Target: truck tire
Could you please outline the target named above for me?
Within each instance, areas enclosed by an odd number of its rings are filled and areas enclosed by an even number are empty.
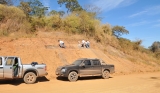
[[[71,82],[73,82],[77,81],[78,77],[78,76],[77,72],[73,71],[71,72],[70,72],[68,76],[68,80]]]
[[[37,76],[36,77],[35,73],[31,72],[27,72],[29,73],[26,73],[23,79],[26,84],[32,84],[36,82]]]
[[[105,70],[104,72],[103,70],[102,77],[103,79],[107,79],[111,76],[110,75],[109,71]]]

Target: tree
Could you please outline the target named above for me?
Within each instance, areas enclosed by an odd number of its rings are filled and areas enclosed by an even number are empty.
[[[4,4],[7,5],[7,4],[6,0],[0,0],[0,4]]]
[[[66,13],[64,11],[60,11],[52,10],[53,11],[49,12],[48,16],[49,14],[49,16],[53,15],[57,15],[62,16]]]
[[[133,49],[136,50],[140,50],[141,49],[140,45],[142,44],[142,40],[139,39],[139,40],[134,41],[133,44]]]
[[[51,10],[53,11],[50,11],[48,15],[50,16],[53,15],[57,15],[59,13],[55,10]]]
[[[13,4],[12,0],[0,0],[0,4],[8,5],[12,5]]]
[[[23,10],[23,11],[26,15],[27,18],[29,18],[29,14],[31,11],[32,10],[29,4],[29,2],[20,2],[19,8]]]
[[[45,11],[48,10],[48,7],[44,7],[42,3],[38,0],[31,0],[28,2],[32,10],[31,9],[30,15],[32,15],[36,16],[41,17],[45,15]]]
[[[38,0],[28,0],[24,1],[22,0],[20,3],[20,7],[24,12],[26,15],[36,16],[41,17],[45,15],[45,11],[49,10],[48,9],[48,7],[44,7],[42,3]]]
[[[129,31],[124,28],[126,27],[120,26],[114,26],[112,29],[113,35],[117,37],[118,39],[121,35],[125,34],[129,34]]]
[[[59,3],[61,7],[64,3],[65,5],[65,6],[68,10],[67,9],[67,13],[70,12],[83,10],[81,6],[79,4],[77,0],[58,0],[57,3],[58,1],[58,5]]]
[[[64,11],[60,11],[57,13],[61,16],[62,16],[66,13]]]
[[[98,16],[101,14],[101,9],[98,7],[94,5],[85,5],[84,8],[85,11],[89,13],[96,19],[102,20],[101,19],[103,18]]]
[[[103,32],[106,34],[111,35],[112,35],[112,30],[109,24],[104,24],[106,25],[102,25]]]
[[[160,51],[160,42],[158,41],[154,42],[150,47],[150,49],[152,52],[156,52]]]

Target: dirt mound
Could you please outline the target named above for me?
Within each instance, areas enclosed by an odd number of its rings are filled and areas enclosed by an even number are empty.
[[[50,33],[50,34],[45,33],[42,34],[38,34],[40,35],[35,38],[1,38],[0,41],[0,56],[20,56],[23,63],[29,63],[29,64],[34,61],[36,61],[39,63],[43,63],[47,64],[47,72],[50,74],[46,77],[49,79],[52,79],[56,77],[55,74],[55,70],[58,66],[68,64],[79,58],[99,58],[103,60],[107,63],[110,64],[114,64],[115,66],[116,71],[115,75],[118,74],[128,74],[137,72],[141,72],[158,71],[159,69],[156,65],[158,64],[152,64],[151,62],[148,64],[143,63],[139,62],[132,62],[127,59],[127,55],[122,52],[119,51],[110,46],[107,46],[107,52],[105,52],[105,54],[94,44],[97,44],[93,41],[92,41],[90,49],[80,48],[78,46],[77,39],[74,39],[73,41],[73,37],[68,38],[62,37],[65,35],[59,34],[55,34]],[[59,39],[63,39],[64,40],[67,47],[65,49],[61,48],[59,48],[57,40]],[[45,35],[47,35],[47,39],[46,37]]]

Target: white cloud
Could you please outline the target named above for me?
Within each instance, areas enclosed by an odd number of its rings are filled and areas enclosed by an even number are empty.
[[[139,26],[144,25],[149,23],[151,22],[145,21],[140,21],[142,22],[133,23],[126,26]]]
[[[148,8],[148,13],[149,15],[153,15],[160,14],[160,4],[159,6],[155,6]]]
[[[152,25],[155,27],[160,27],[160,24],[154,24],[156,25]]]
[[[133,14],[128,17],[132,18],[137,16],[146,15],[144,16],[149,15],[155,15],[160,14],[160,10],[159,12],[160,8],[160,4],[159,6],[153,6],[143,10],[143,11]]]
[[[94,1],[96,0],[90,0],[94,3],[91,4],[98,6],[97,7],[101,8],[102,11],[107,11],[120,7],[122,7],[130,5],[136,2],[138,0],[115,0],[117,1],[113,0],[98,0]]]
[[[129,16],[129,17],[133,17],[142,15],[146,13],[148,11],[143,11],[136,13]]]

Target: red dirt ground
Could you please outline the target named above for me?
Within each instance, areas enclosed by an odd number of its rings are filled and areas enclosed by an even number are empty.
[[[30,85],[25,84],[22,80],[12,82],[0,81],[0,93],[39,93],[94,93],[159,93],[160,87],[160,73],[155,71],[159,71],[159,65],[153,62],[149,62],[145,63],[141,62],[132,62],[127,59],[127,55],[122,52],[117,50],[110,46],[106,46],[107,50],[105,54],[99,49],[102,47],[95,45],[98,44],[91,39],[91,49],[79,48],[78,45],[78,40],[84,39],[80,36],[66,36],[62,34],[58,33],[46,32],[39,32],[36,37],[28,38],[0,38],[0,56],[17,56],[21,57],[22,64],[29,64],[34,61],[36,61],[39,63],[45,63],[47,66],[47,72],[49,73],[45,80],[41,80],[37,83]],[[98,78],[93,78],[89,79],[87,78],[83,79],[83,78],[76,82],[69,82],[65,80],[56,80],[55,69],[59,66],[64,65],[72,62],[79,58],[99,58],[103,60],[109,64],[114,64],[116,73],[112,75],[111,74],[112,78],[105,80]],[[64,49],[58,47],[58,39],[62,39],[65,43],[67,47]],[[153,72],[148,74],[142,74],[147,72]]]
[[[158,64],[152,62],[148,62],[147,64],[140,62],[132,62],[127,59],[127,55],[122,52],[119,51],[110,46],[107,46],[107,52],[104,54],[97,46],[96,48],[96,43],[93,41],[91,41],[91,47],[90,49],[80,48],[78,46],[78,41],[76,40],[80,40],[83,37],[79,36],[80,37],[74,36],[77,38],[72,37],[68,37],[62,34],[58,33],[44,32],[39,32],[36,37],[28,38],[0,38],[0,56],[17,56],[21,57],[23,64],[29,64],[34,61],[38,62],[39,63],[45,63],[47,66],[47,72],[50,74],[46,77],[49,79],[53,79],[56,77],[55,74],[55,69],[59,66],[64,65],[68,63],[70,63],[79,58],[99,58],[103,60],[107,63],[110,64],[114,64],[116,72],[115,75],[120,74],[127,74],[143,72],[151,72],[158,71],[160,67],[156,65]],[[67,47],[64,49],[58,47],[58,39],[62,39]]]

